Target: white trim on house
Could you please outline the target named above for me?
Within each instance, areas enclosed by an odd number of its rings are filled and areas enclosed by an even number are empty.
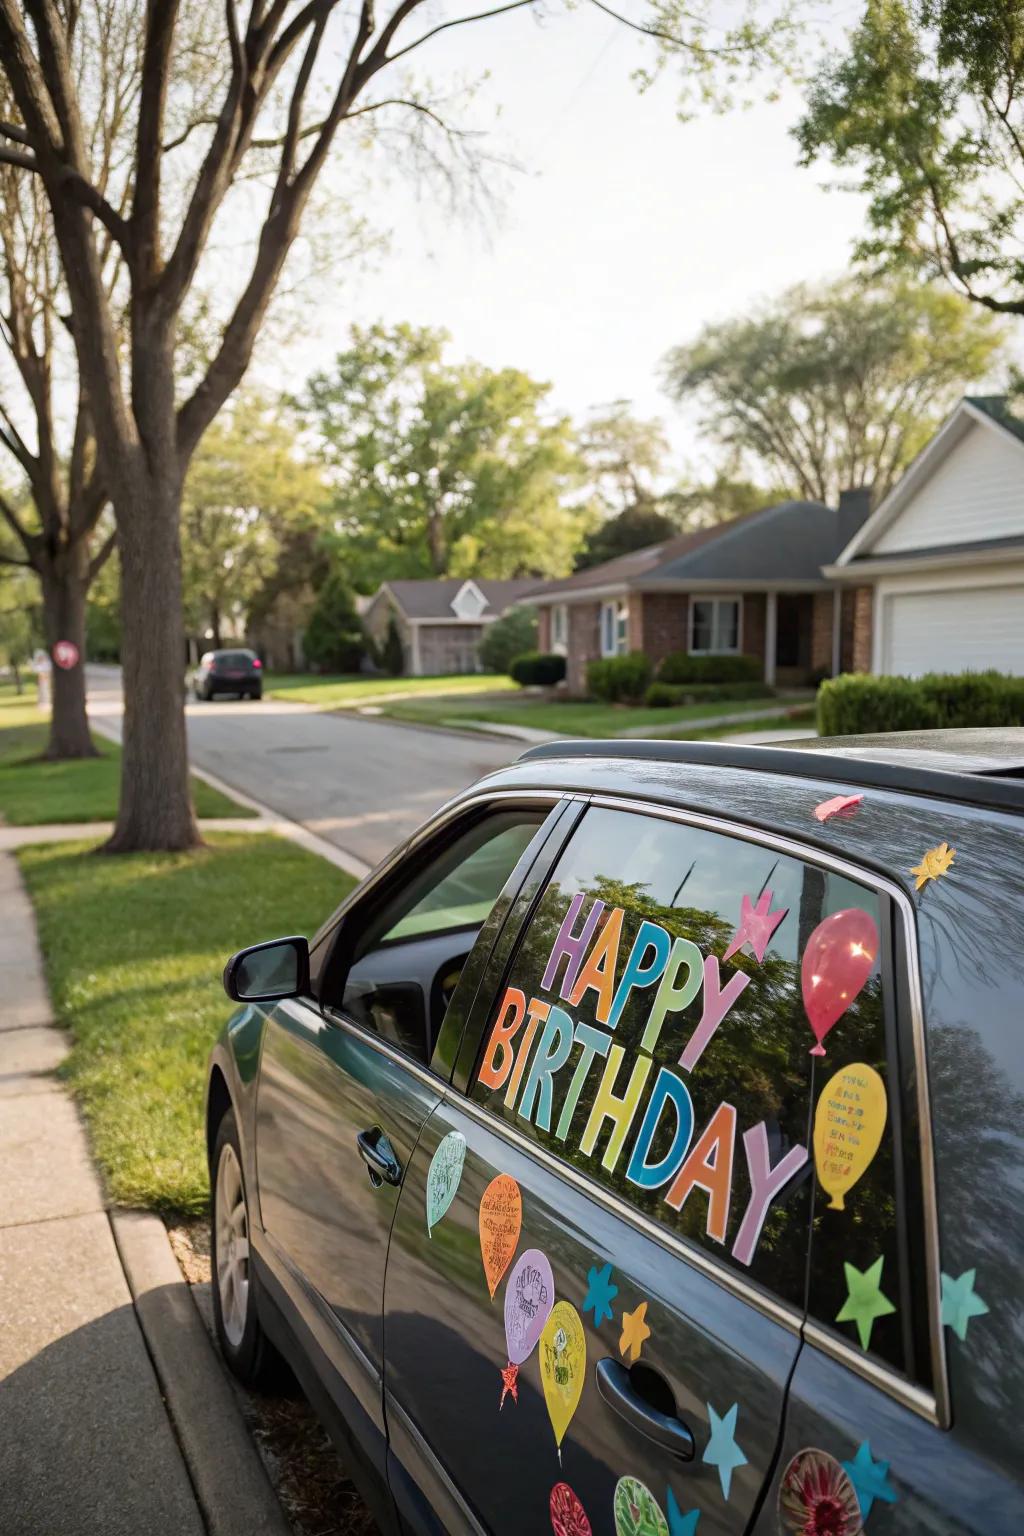
[[[688,594],[693,593],[716,595],[721,592],[722,582],[720,578],[665,579],[639,578],[631,585],[620,583],[576,589],[562,589],[517,599],[514,605],[550,606],[556,603],[574,604],[602,600],[615,596],[643,595],[649,592],[660,592]],[[827,580],[764,580],[743,578],[741,590],[745,593],[803,593],[832,590]]]
[[[550,622],[550,649],[553,654],[568,655],[569,627],[568,605],[564,602],[551,605]]]
[[[489,605],[488,600],[473,579],[466,579],[450,602],[451,611],[458,619],[478,622]],[[465,605],[471,603],[472,609]]]
[[[600,652],[603,659],[607,659],[628,654],[628,630],[629,612],[628,599],[622,598],[602,602],[599,619]]]
[[[496,622],[501,615],[493,611],[475,618],[464,618],[453,614],[441,617],[426,617],[406,618],[406,622],[412,627],[423,626],[438,626],[455,627],[462,626],[475,627]]]
[[[765,609],[764,680],[766,685],[774,686],[776,678],[777,652],[777,593],[771,592],[766,595]],[[742,602],[740,612],[740,621],[742,625]]]
[[[687,625],[687,652],[692,655],[733,655],[742,654],[743,628],[743,599],[742,594],[718,591],[712,595],[691,597],[688,604]],[[734,647],[722,647],[714,644],[714,638],[717,627],[717,611],[712,620],[712,645],[708,648],[696,649],[693,644],[694,610],[696,602],[712,602],[716,609],[719,604],[734,603],[737,609],[736,634],[736,643]]]
[[[912,573],[952,569],[958,571],[968,568],[989,566],[1000,553],[988,543],[980,543],[977,548],[929,554],[883,557],[866,557],[849,566],[831,566],[823,568],[825,575],[848,585],[868,584],[881,577],[908,575]],[[1013,560],[1018,557],[1020,544],[1007,540],[1007,552]]]

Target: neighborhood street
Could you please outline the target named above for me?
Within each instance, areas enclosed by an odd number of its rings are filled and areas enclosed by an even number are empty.
[[[190,704],[186,708],[191,761],[197,766],[373,866],[417,828],[444,801],[483,774],[514,760],[524,748],[520,743],[417,728],[350,714],[324,713],[304,705],[268,700],[257,702],[228,699]],[[89,709],[93,724],[119,734],[122,705],[119,668],[93,667],[89,669]]]

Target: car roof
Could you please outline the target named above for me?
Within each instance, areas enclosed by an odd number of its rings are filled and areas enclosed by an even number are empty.
[[[587,790],[593,777],[587,770],[595,758],[637,764],[637,791],[643,792],[643,765],[657,763],[728,769],[887,789],[1024,814],[1024,726],[965,730],[941,730],[825,738],[809,738],[784,743],[749,746],[731,743],[624,739],[560,741],[530,748],[519,759],[515,768],[528,771],[530,764],[565,763],[565,787]]]

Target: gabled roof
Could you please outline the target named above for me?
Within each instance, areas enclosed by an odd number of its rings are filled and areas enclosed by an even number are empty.
[[[907,505],[969,432],[977,425],[1010,438],[1024,450],[1024,422],[1014,415],[1006,396],[965,396],[909,466],[901,478],[834,561],[833,568],[836,573],[856,562],[876,559],[872,552],[876,540],[896,521]],[[912,552],[953,557],[960,553],[959,546],[936,543],[925,550]],[[980,543],[963,552],[982,551]],[[890,553],[883,558],[890,560],[895,557]]]
[[[433,580],[395,580],[384,583],[377,593],[388,592],[405,617],[411,620],[426,619],[462,622],[452,605],[457,596],[467,585],[477,588],[487,602],[479,619],[468,621],[473,622],[500,616],[510,605],[538,586],[536,579],[514,580],[490,580],[453,578]]]
[[[549,602],[599,589],[656,590],[662,586],[681,589],[689,582],[769,586],[787,583],[824,585],[821,567],[835,559],[844,542],[838,511],[819,502],[791,500],[744,514],[714,526],[686,533],[547,584],[537,596],[538,601]]]

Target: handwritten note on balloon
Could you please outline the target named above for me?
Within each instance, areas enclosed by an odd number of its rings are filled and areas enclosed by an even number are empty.
[[[505,1292],[504,1317],[508,1360],[520,1366],[528,1357],[538,1342],[554,1303],[554,1285],[550,1262],[540,1250],[529,1249],[522,1254],[509,1277]]]
[[[481,1251],[488,1287],[492,1298],[515,1253],[522,1227],[522,1198],[520,1189],[515,1179],[508,1175],[500,1174],[493,1179],[482,1196],[479,1212],[479,1227]]]
[[[586,1341],[583,1323],[575,1308],[565,1300],[556,1302],[544,1326],[540,1341],[540,1367],[545,1400],[559,1450],[564,1436],[578,1405],[586,1377]]]
[[[817,1043],[810,1054],[824,1055],[824,1038],[857,997],[871,974],[878,951],[879,937],[876,924],[870,914],[860,908],[846,908],[824,919],[812,932],[805,947],[801,963],[801,983],[805,1010]]]
[[[824,1086],[816,1106],[813,1141],[818,1180],[830,1196],[830,1209],[843,1210],[845,1196],[864,1173],[877,1153],[886,1123],[887,1099],[884,1081],[873,1068],[863,1063],[855,1063],[839,1070]]]
[[[455,1197],[463,1171],[466,1149],[465,1137],[459,1132],[453,1131],[446,1134],[438,1144],[428,1169],[426,1191],[426,1203],[428,1232],[432,1237],[432,1229],[446,1213]]]

